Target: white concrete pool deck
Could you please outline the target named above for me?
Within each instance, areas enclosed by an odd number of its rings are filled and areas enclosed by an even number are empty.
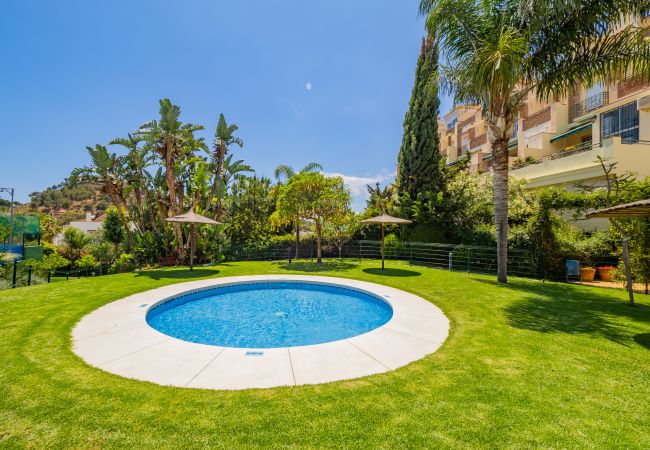
[[[90,365],[120,376],[165,385],[182,387],[231,390],[324,383],[361,377],[393,370],[417,360],[436,351],[446,339],[449,329],[449,321],[439,308],[418,296],[396,289],[373,283],[334,277],[290,275],[258,275],[208,279],[170,285],[129,296],[101,307],[81,319],[72,332],[74,352]],[[216,286],[268,280],[279,281],[292,280],[346,286],[378,295],[391,305],[394,315],[386,324],[367,333],[338,341],[314,345],[267,349],[232,348],[192,343],[168,336],[150,327],[146,321],[147,311],[155,304],[180,294]]]

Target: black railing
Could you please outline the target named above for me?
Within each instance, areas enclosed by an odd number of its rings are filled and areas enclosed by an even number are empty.
[[[398,260],[450,270],[477,273],[496,274],[497,267],[496,248],[453,244],[388,241],[385,246],[385,259],[390,260]],[[331,242],[325,242],[322,247],[322,258],[367,259],[381,259],[381,241],[360,240],[346,242],[340,247]],[[294,244],[273,246],[265,249],[249,249],[239,248],[229,251],[225,256],[225,261],[251,261],[256,260],[277,261],[284,260],[287,264],[296,260],[296,249]],[[537,259],[530,252],[519,250],[509,250],[509,259],[508,274],[526,277],[536,277],[540,275]],[[302,243],[298,249],[298,259],[315,261],[317,255],[316,243]]]
[[[495,247],[472,246],[468,245],[393,241],[389,240],[385,244],[385,260],[395,260],[407,262],[412,265],[421,265],[445,270],[495,275],[497,270],[497,251]],[[610,255],[566,255],[553,263],[543,254],[522,250],[508,249],[508,274],[521,277],[546,279],[556,281],[565,281],[565,264],[567,259],[575,259],[580,261],[582,266],[602,267],[606,266],[617,267],[620,261],[618,256]],[[297,255],[300,261],[296,261],[296,244],[278,244],[260,248],[240,247],[230,247],[224,256],[224,261],[274,261],[288,268],[293,267],[300,269],[305,260],[316,261],[317,249],[314,241],[299,244]],[[62,279],[97,276],[109,273],[109,265],[83,269],[64,269],[53,272],[38,270],[23,261],[16,261],[0,267],[0,290],[15,287],[46,283],[55,278]],[[333,242],[323,241],[322,258],[334,259],[334,265],[324,265],[323,269],[332,268],[336,270],[338,264],[348,266],[364,259],[381,259],[381,241],[359,240],[351,241],[338,245]],[[635,280],[637,284],[642,282],[647,290],[649,273]],[[623,287],[619,272],[618,277],[607,287]]]
[[[621,140],[622,144],[627,144],[629,145],[633,144],[650,145],[650,141],[648,140],[643,140],[633,137],[622,137]]]
[[[542,163],[547,160],[554,160],[572,156],[602,147],[602,143],[593,144],[590,140],[589,141],[565,148],[559,152],[548,155],[542,158],[517,163],[513,163],[512,170],[520,169],[528,166]]]
[[[99,264],[93,267],[83,268],[68,268],[52,270],[44,269],[37,264],[35,265],[29,261],[18,260],[0,264],[0,290],[42,284],[51,282],[53,278],[63,278],[67,279],[74,278],[89,277],[109,274],[111,267],[109,264]]]
[[[575,104],[575,117],[579,117],[584,115],[603,106],[609,105],[609,95],[607,91],[603,91],[599,93],[589,97]]]
[[[593,150],[593,149],[602,147],[602,144],[600,143],[593,144],[592,141],[586,141],[579,144],[563,148],[560,152],[549,155],[546,158],[550,160],[558,159],[589,151]]]

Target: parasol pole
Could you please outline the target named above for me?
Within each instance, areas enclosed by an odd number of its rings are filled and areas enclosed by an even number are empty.
[[[194,256],[196,249],[196,224],[192,222],[191,226],[190,237],[190,271],[193,271],[193,262]]]
[[[381,227],[381,247],[382,265],[382,270],[384,270],[384,225],[382,222]]]

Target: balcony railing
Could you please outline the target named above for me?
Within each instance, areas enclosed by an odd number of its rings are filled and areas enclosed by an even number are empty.
[[[523,120],[523,129],[527,130],[545,122],[549,121],[551,117],[551,110],[550,106],[537,112],[530,115]]]
[[[638,74],[630,76],[619,82],[618,87],[618,97],[620,98],[631,94],[646,88],[650,86],[650,81],[647,77]]]
[[[476,164],[471,164],[469,167],[469,172],[472,173],[478,173],[480,174],[485,173],[492,172],[492,165],[491,161],[482,161]]]
[[[469,145],[469,149],[473,149],[482,145],[486,143],[487,142],[487,138],[485,133],[484,133],[470,140]]]
[[[552,160],[566,157],[592,150],[592,149],[601,147],[603,145],[601,143],[593,144],[592,141],[586,141],[579,144],[563,148],[560,152],[546,156],[547,159]]]
[[[602,147],[602,143],[593,144],[590,140],[576,145],[563,148],[560,152],[549,155],[539,159],[529,160],[515,163],[512,168],[513,170],[520,169],[524,167],[536,164],[540,164],[546,160],[554,160],[571,156],[593,150],[593,149]]]
[[[641,140],[637,138],[631,137],[627,137],[629,138],[621,138],[621,143],[623,144],[627,144],[631,145],[635,144],[650,145],[650,141],[648,140]]]
[[[595,110],[601,107],[609,104],[609,94],[606,90],[599,93],[589,97],[575,104],[575,108],[574,117],[579,117],[584,115],[591,111]]]

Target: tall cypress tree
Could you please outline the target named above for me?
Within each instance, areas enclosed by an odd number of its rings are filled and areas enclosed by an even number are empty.
[[[417,64],[414,84],[408,110],[405,115],[403,137],[398,157],[397,182],[401,198],[408,193],[408,198],[413,199],[417,198],[419,194],[436,194],[443,189],[443,175],[440,164],[441,158],[439,150],[439,137],[437,120],[440,102],[438,97],[437,86],[438,51],[437,44],[430,38],[423,39],[420,53]]]

